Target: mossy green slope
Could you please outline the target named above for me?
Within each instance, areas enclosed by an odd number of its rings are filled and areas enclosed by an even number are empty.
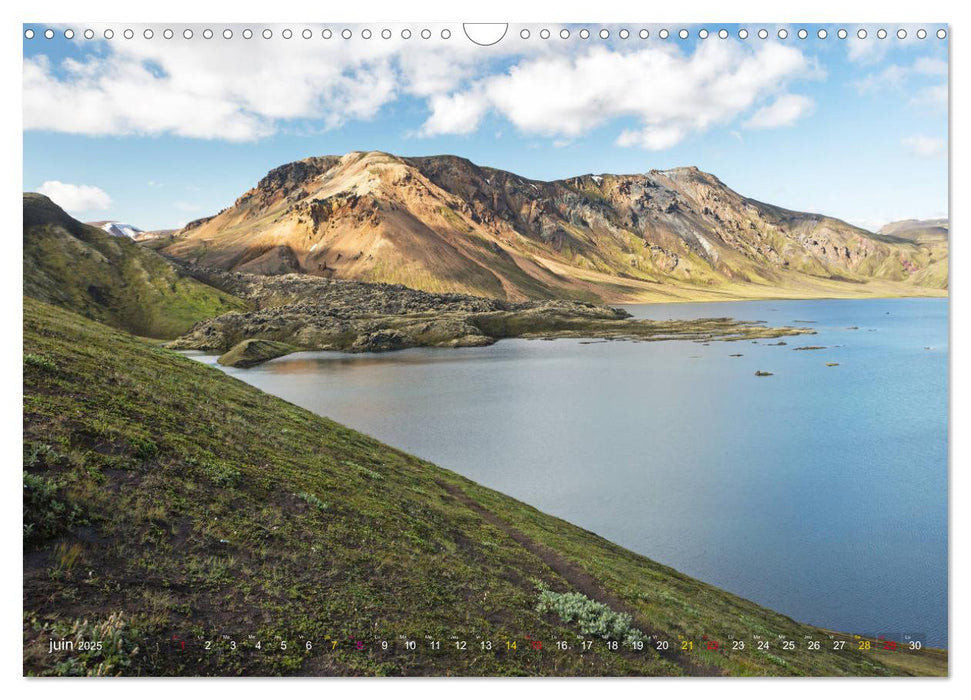
[[[591,674],[825,674],[946,673],[946,655],[932,651],[918,655],[848,649],[831,653],[827,634],[661,566],[592,534],[267,394],[178,354],[50,305],[24,299],[24,666],[27,673],[224,674]],[[678,646],[681,638],[695,642],[693,651],[611,650],[606,640],[588,632],[591,648],[583,650],[577,623],[560,618],[555,605],[578,601],[554,595],[578,591],[613,609],[611,629],[635,629]],[[49,639],[106,639],[105,652],[85,655],[47,654]],[[751,650],[755,633],[772,642],[768,652]],[[749,642],[746,652],[730,650],[729,634]],[[722,642],[719,651],[704,650],[703,634]],[[806,649],[807,636],[824,641],[821,652]],[[795,650],[782,650],[780,639],[795,640]],[[567,641],[569,651],[557,651],[556,641]]]
[[[98,229],[75,221],[43,194],[23,193],[23,254],[24,294],[77,312],[88,317],[140,335],[156,338],[173,338],[185,332],[197,321],[231,311],[248,308],[244,302],[185,275],[166,259],[130,240],[112,236]]]

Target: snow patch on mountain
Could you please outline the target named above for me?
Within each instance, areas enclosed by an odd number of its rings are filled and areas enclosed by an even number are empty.
[[[110,221],[101,223],[100,228],[113,236],[135,239],[145,232],[130,224],[114,221]]]

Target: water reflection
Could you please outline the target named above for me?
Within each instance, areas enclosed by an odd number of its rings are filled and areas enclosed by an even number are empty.
[[[780,345],[774,340],[732,343],[540,341],[512,340],[481,348],[417,349],[381,354],[299,353],[248,370],[224,369],[245,381],[518,498],[662,562],[807,622],[860,633],[921,632],[931,644],[947,644],[947,300],[910,300],[737,302],[626,307],[639,318],[686,319],[702,317],[760,318],[777,325],[811,324],[817,335]],[[801,345],[820,346],[821,350],[795,351]]]

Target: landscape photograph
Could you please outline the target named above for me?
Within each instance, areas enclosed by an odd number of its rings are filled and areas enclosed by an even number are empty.
[[[23,24],[22,452],[23,508],[23,676],[230,677],[945,677],[949,675],[949,25],[941,24],[485,24],[372,22],[357,24]]]

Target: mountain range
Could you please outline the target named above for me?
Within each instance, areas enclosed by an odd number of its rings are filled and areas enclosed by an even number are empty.
[[[387,196],[318,203],[317,234],[327,268],[310,275],[251,275],[237,270],[281,272],[316,259],[271,248],[251,259],[222,258],[231,241],[197,250],[192,257],[222,264],[222,270],[173,260],[143,244],[75,220],[42,194],[23,195],[23,669],[27,675],[459,675],[769,675],[947,675],[947,652],[907,653],[880,649],[877,641],[809,626],[635,554],[580,528],[290,404],[164,347],[151,338],[243,339],[223,360],[241,366],[280,353],[278,334],[318,348],[326,335],[355,344],[451,344],[450,332],[467,344],[534,331],[571,333],[577,316],[596,323],[623,324],[625,313],[578,301],[515,301],[419,291],[342,279],[334,239],[371,235],[371,258],[410,255],[443,277],[427,276],[427,283],[469,284],[465,269],[481,270],[473,280],[501,280],[494,296],[604,295],[648,283],[609,272],[584,278],[584,267],[559,262],[576,239],[591,260],[611,260],[610,236],[582,238],[576,223],[562,245],[517,230],[523,221],[567,221],[559,209],[520,220],[513,195],[488,205],[472,197],[469,209],[426,176],[396,200],[382,165],[362,163],[361,184]],[[306,226],[308,214],[293,212],[323,180],[294,164],[290,186],[280,173],[236,203],[236,214],[187,226],[170,247],[193,243],[191,232],[236,223],[257,238]],[[863,239],[875,248],[857,264],[856,285],[876,284],[858,272],[885,250],[946,267],[946,234],[916,223]],[[728,318],[654,323],[666,338],[700,323],[707,334],[738,330]],[[774,652],[739,653],[712,640],[771,638]],[[98,653],[54,654],[53,641],[108,641]],[[411,224],[414,248],[401,247],[401,235],[384,217]],[[576,202],[567,185],[551,182],[548,191]],[[658,283],[665,289],[691,294],[698,284]],[[381,155],[413,180],[415,166]],[[756,324],[742,324],[745,333],[763,333]],[[264,226],[244,218],[262,211]],[[917,272],[892,283],[914,284]],[[430,258],[423,241],[443,256]],[[833,639],[847,649],[829,652]],[[495,247],[484,237],[495,228]],[[817,652],[804,641],[823,641]]]
[[[902,228],[873,233],[832,217],[788,210],[739,195],[713,175],[692,167],[625,175],[583,175],[547,183],[475,164],[457,156],[402,157],[380,152],[354,152],[341,156],[312,157],[277,167],[219,214],[189,223],[162,248],[164,253],[196,264],[259,274],[298,272],[327,277],[399,284],[430,292],[462,292],[510,300],[560,298],[613,302],[735,298],[942,295],[949,277],[947,235],[901,236]]]

